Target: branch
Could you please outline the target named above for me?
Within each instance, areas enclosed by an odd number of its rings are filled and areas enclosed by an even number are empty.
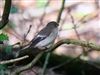
[[[11,7],[11,0],[5,0],[5,4],[3,13],[2,18],[2,20],[0,22],[0,29],[4,28],[8,22],[10,20],[8,20]]]
[[[65,40],[61,40],[55,44],[52,48],[49,49],[50,52],[54,51],[56,48],[63,44],[72,44],[84,47],[87,47],[93,49],[97,51],[100,51],[100,45],[97,45],[93,43],[85,41],[78,40],[70,39],[63,39]],[[67,61],[66,61],[63,63],[52,68],[50,69],[53,70],[59,68],[65,65],[66,63],[67,65],[76,60],[80,58],[81,54],[82,55],[84,54],[82,53],[75,58],[71,60]],[[87,53],[91,51],[92,50],[89,50],[85,52],[87,52]]]
[[[24,36],[24,42],[26,38],[30,31],[32,27],[32,25],[30,25],[28,30],[26,34]]]
[[[60,22],[62,13],[64,9],[65,1],[66,0],[63,0],[62,3],[62,5],[58,15],[57,22],[58,24]]]
[[[32,27],[32,25],[30,25],[26,34],[24,34],[24,38],[23,39],[25,40],[22,41],[22,45],[25,43],[27,35],[28,35]]]
[[[21,67],[15,68],[15,70],[10,74],[13,75],[17,75],[23,71],[27,70],[33,67],[37,62],[44,53],[45,52],[42,52],[38,54],[32,61],[32,62],[27,65]]]
[[[95,44],[95,43],[84,41],[73,39],[65,39],[61,40],[55,44],[52,48],[49,49],[49,51],[52,51],[58,47],[63,44],[71,44],[80,46],[85,47],[87,47],[97,51],[100,51],[100,45]]]
[[[3,64],[7,64],[16,62],[20,61],[29,57],[28,55],[14,59],[2,61],[1,60],[0,65]]]

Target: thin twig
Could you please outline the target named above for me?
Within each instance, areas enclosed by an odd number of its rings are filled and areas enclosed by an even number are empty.
[[[11,0],[5,0],[5,4],[3,13],[2,18],[2,20],[0,22],[0,29],[4,28],[8,22],[10,20],[8,19],[9,17],[11,6]]]
[[[73,27],[77,37],[79,40],[81,39],[76,28],[77,26],[75,23],[74,18],[71,13],[71,9],[69,8],[68,12],[70,16],[71,20],[72,23],[74,27]]]
[[[26,38],[30,31],[32,27],[32,25],[30,25],[28,30],[26,34],[24,34],[24,39],[22,43],[22,47],[24,43],[26,39]]]
[[[73,28],[75,32],[78,39],[81,40],[80,35],[78,33],[77,28],[76,30],[77,26],[75,23],[74,18],[71,13],[71,9],[69,7],[68,12],[71,18],[73,26],[75,26]],[[84,55],[85,53],[86,55],[85,49],[86,48],[82,47]]]
[[[62,5],[59,13],[57,19],[57,23],[59,23],[60,22],[62,13],[64,9],[65,1],[66,0],[63,0],[62,3]]]
[[[43,68],[41,75],[45,75],[46,70],[49,60],[51,53],[52,52],[48,52],[44,63]]]
[[[7,64],[16,62],[20,61],[29,57],[30,56],[26,55],[25,56],[14,59],[2,61],[0,61],[0,65],[3,64]]]
[[[28,30],[26,34],[24,36],[24,42],[31,29],[32,25],[30,25]]]

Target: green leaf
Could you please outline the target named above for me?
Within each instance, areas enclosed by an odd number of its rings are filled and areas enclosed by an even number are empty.
[[[8,40],[8,38],[7,34],[1,33],[0,36],[0,41]]]
[[[39,8],[43,8],[47,2],[47,0],[37,0],[37,7]]]
[[[7,68],[7,65],[4,65],[0,64],[0,70],[3,70]]]
[[[6,47],[5,50],[6,53],[11,53],[12,51],[13,46],[10,46],[10,45]]]
[[[18,8],[16,6],[12,5],[10,12],[10,13],[14,14],[12,13],[17,13],[18,12]]]

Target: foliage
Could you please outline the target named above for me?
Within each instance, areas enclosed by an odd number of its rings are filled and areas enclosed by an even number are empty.
[[[12,51],[13,46],[7,46],[5,49],[6,54],[7,53],[11,53]]]
[[[37,7],[40,8],[44,8],[44,7],[47,2],[47,0],[42,0],[44,1],[40,0],[37,0]]]
[[[0,41],[8,40],[9,39],[7,35],[8,34],[1,33],[0,36]]]
[[[17,7],[12,5],[10,12],[10,13],[14,14],[12,13],[17,13],[18,12],[18,8]]]
[[[3,58],[4,58],[8,57],[6,56],[10,54],[12,50],[12,46],[8,45],[9,46],[2,47],[1,46],[2,50],[0,53],[1,53],[0,55],[0,59],[2,62]],[[1,33],[0,36],[0,41],[8,41],[9,38],[8,38],[7,34]],[[3,70],[5,70],[7,67],[7,65],[3,64],[5,65],[0,64],[0,71]],[[3,54],[2,55],[2,53],[3,53]]]
[[[2,70],[6,69],[7,66],[5,65],[0,65],[0,70]]]

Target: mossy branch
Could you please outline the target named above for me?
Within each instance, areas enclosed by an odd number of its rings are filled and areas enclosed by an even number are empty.
[[[63,44],[71,44],[79,46],[86,47],[90,48],[94,50],[100,51],[100,45],[95,44],[90,42],[84,41],[73,39],[65,39],[61,40],[55,44],[50,48],[47,50],[51,52],[55,50],[55,49]],[[33,60],[32,62],[27,65],[23,67],[21,67],[17,70],[14,71],[16,72],[13,72],[15,75],[20,73],[20,72],[24,71],[33,67],[34,65],[39,59],[43,54],[45,52],[40,52]],[[34,63],[34,61],[35,61],[35,62]]]

